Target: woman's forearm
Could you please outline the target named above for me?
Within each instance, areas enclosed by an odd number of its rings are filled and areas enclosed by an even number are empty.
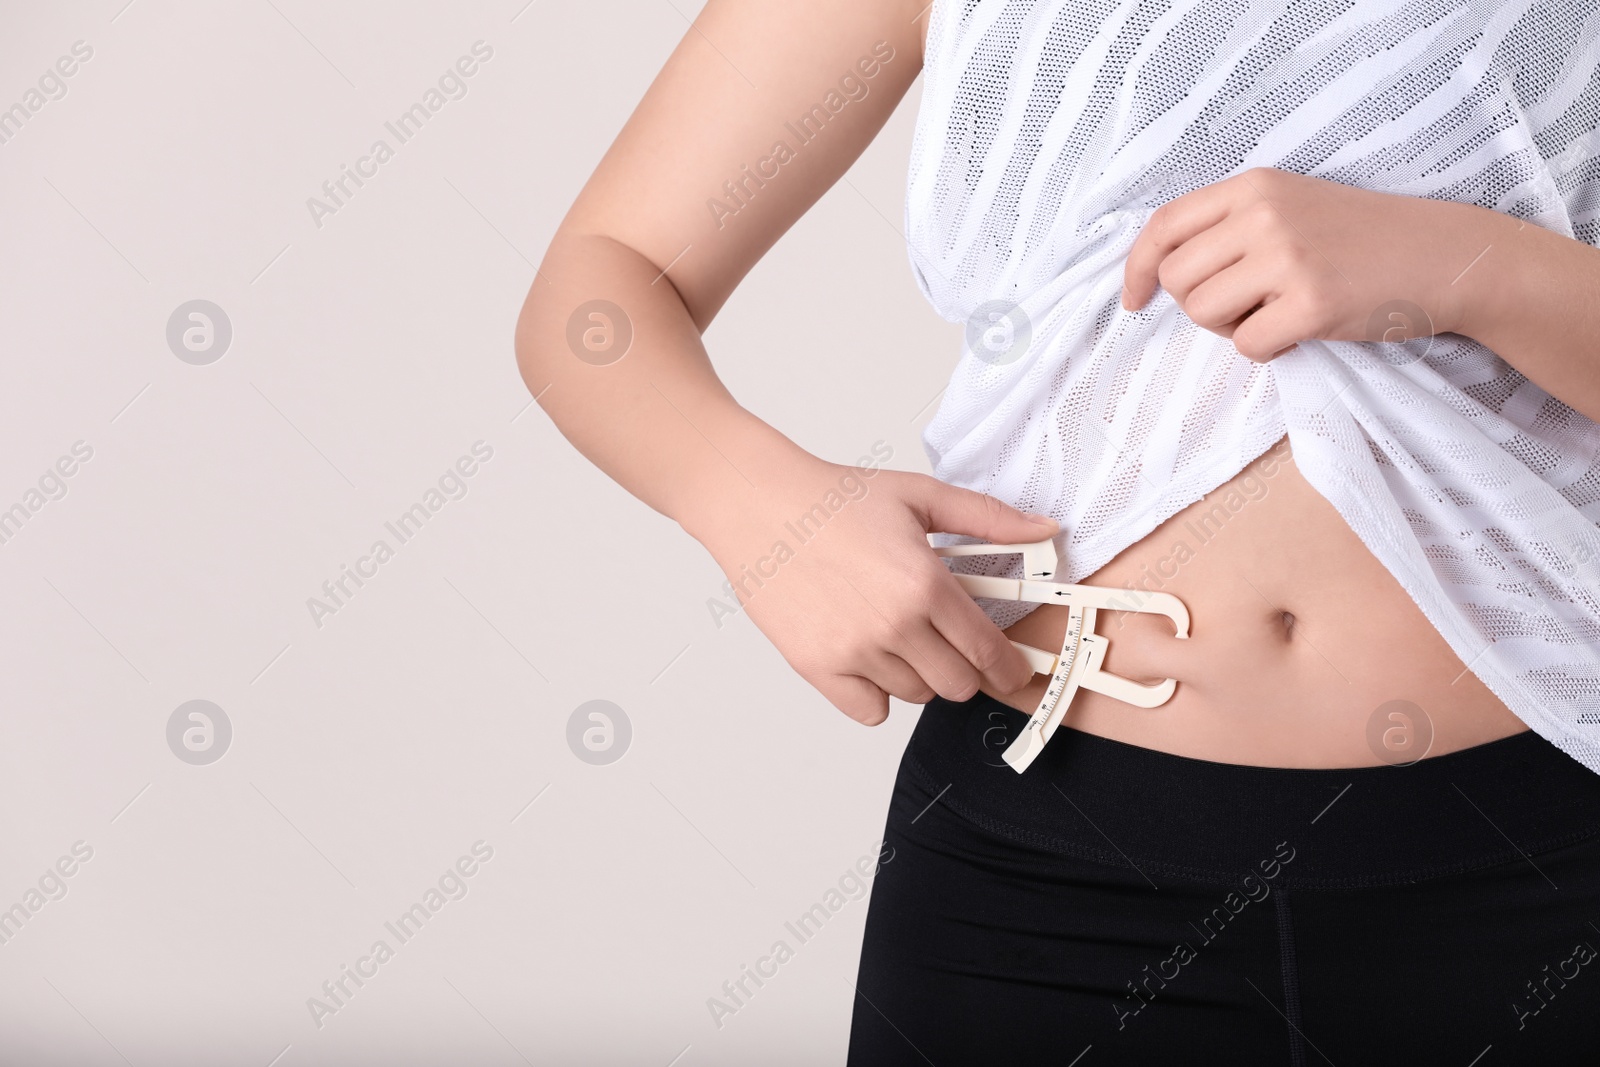
[[[1307,339],[1370,341],[1451,332],[1474,337],[1548,392],[1589,417],[1600,420],[1600,249],[1478,205],[1371,190],[1273,168],[1257,167],[1180,196],[1153,211],[1127,255],[1123,308],[1138,311],[1159,287],[1166,289],[1197,325],[1231,339],[1242,356],[1266,363]]]
[[[1453,330],[1478,340],[1548,392],[1590,418],[1600,420],[1600,249],[1501,213],[1475,209],[1484,252],[1452,284],[1460,290],[1460,320]]]
[[[628,246],[602,235],[561,233],[553,241],[518,321],[516,346],[519,368],[532,394],[568,440],[595,465],[645,503],[690,529],[752,503],[759,487],[798,465],[821,462],[739,405],[715,373],[689,311],[662,269]]]

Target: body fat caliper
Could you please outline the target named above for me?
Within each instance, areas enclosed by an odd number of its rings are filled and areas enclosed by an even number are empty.
[[[1049,683],[1022,734],[1003,751],[1003,760],[1019,773],[1025,771],[1054,734],[1077,690],[1081,687],[1145,709],[1162,705],[1174,694],[1177,683],[1171,677],[1156,685],[1146,685],[1103,671],[1109,640],[1094,632],[1097,609],[1160,614],[1174,622],[1177,638],[1188,638],[1189,618],[1185,605],[1172,594],[1068,584],[1051,581],[1058,567],[1058,557],[1053,540],[1014,545],[966,544],[933,548],[942,557],[1021,554],[1025,577],[1018,579],[954,573],[957,582],[971,596],[1046,604],[1065,604],[1069,609],[1066,632],[1058,654],[1012,641],[1035,672],[1049,676]]]

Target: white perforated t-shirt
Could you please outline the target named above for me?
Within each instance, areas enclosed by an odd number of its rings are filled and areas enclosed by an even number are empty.
[[[1463,661],[1532,728],[1595,770],[1600,760],[1600,427],[1536,386],[1478,342],[1452,333],[1394,344],[1313,340],[1263,366],[1244,359],[1228,340],[1196,327],[1163,290],[1138,313],[1119,307],[1125,255],[1151,210],[1181,194],[1263,165],[1386,192],[1478,204],[1594,245],[1600,237],[1600,4],[1270,0],[933,0],[905,216],[910,256],[921,291],[946,320],[968,323],[968,346],[923,440],[937,477],[1061,521],[1062,581],[1078,581],[1238,472],[1287,432],[1298,466],[1409,593]],[[965,572],[1018,575],[1016,561],[974,557],[955,564]],[[1030,605],[983,600],[985,611],[1002,627],[1021,617]]]

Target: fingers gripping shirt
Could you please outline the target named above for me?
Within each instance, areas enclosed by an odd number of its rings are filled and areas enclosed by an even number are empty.
[[[1262,165],[1380,191],[1478,204],[1594,245],[1600,236],[1600,3],[1353,0],[933,0],[908,183],[907,245],[918,286],[943,318],[968,324],[969,345],[923,438],[937,477],[1058,518],[1066,581],[1074,583],[1240,471],[1287,432],[1300,470],[1409,593],[1463,661],[1532,728],[1597,771],[1600,758],[1600,429],[1473,340],[1453,333],[1394,344],[1311,340],[1264,366],[1244,359],[1228,340],[1196,327],[1163,290],[1137,313],[1119,307],[1125,254],[1153,209],[1179,195]],[[1019,576],[1017,560],[972,556],[956,564],[964,572]],[[997,625],[1016,622],[1032,605],[981,601]]]

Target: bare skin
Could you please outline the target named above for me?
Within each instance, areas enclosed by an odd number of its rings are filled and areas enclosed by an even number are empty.
[[[1088,579],[1086,584],[1169,592],[1179,597],[1191,612],[1191,637],[1179,641],[1165,617],[1133,612],[1101,612],[1096,629],[1110,641],[1107,669],[1139,681],[1179,680],[1174,698],[1157,709],[1138,709],[1095,692],[1079,691],[1063,722],[1080,730],[1152,749],[1219,762],[1286,767],[1339,767],[1406,762],[1487,742],[1528,728],[1463,665],[1392,576],[1375,560],[1334,510],[1300,475],[1286,439],[1207,498],[1183,510]],[[1066,623],[1064,606],[1044,605],[1005,631],[1010,639],[1051,650],[1059,649]],[[985,690],[1017,709],[1032,712],[1047,682],[1037,675],[1031,684],[1011,694]],[[1382,722],[1375,748],[1367,729],[1375,714]]]
[[[709,0],[552,238],[517,325],[517,361],[530,391],[574,447],[637,497],[677,522],[709,551],[730,579],[770,552],[785,523],[851,476],[870,487],[745,604],[749,616],[797,671],[843,713],[869,726],[885,719],[890,700],[968,699],[980,689],[1029,711],[1042,684],[1006,639],[1058,648],[1061,609],[1043,607],[1002,635],[926,546],[927,531],[959,532],[994,542],[1038,541],[1056,531],[995,500],[904,471],[865,472],[809,454],[736,402],[715,374],[700,335],[763,253],[846,171],[893,111],[920,69],[925,0]],[[1160,587],[1188,603],[1194,636],[1179,642],[1157,618],[1106,612],[1098,628],[1113,641],[1109,669],[1136,678],[1177,677],[1178,695],[1153,712],[1081,693],[1068,720],[1076,728],[1164,751],[1232,763],[1307,767],[1358,766],[1395,758],[1368,745],[1368,721],[1387,701],[1412,701],[1431,721],[1433,756],[1526,728],[1481,686],[1322,497],[1282,458],[1269,475],[1259,464],[1229,484],[1249,498]],[[1304,338],[1357,338],[1371,307],[1394,295],[1416,302],[1429,329],[1474,335],[1581,412],[1600,413],[1600,358],[1589,344],[1600,253],[1578,242],[1475,207],[1394,197],[1259,168],[1174,201],[1153,216],[1128,259],[1125,307],[1140,308],[1161,285],[1199,326],[1232,338],[1242,357],[1266,361]],[[1205,501],[1173,518],[1088,580],[1113,587],[1162,569]],[[837,90],[850,98],[788,162],[766,163],[789,123]],[[731,217],[707,209],[731,181],[745,183],[746,203]],[[597,299],[618,307],[633,335],[625,355],[610,350],[617,312],[593,313]]]

